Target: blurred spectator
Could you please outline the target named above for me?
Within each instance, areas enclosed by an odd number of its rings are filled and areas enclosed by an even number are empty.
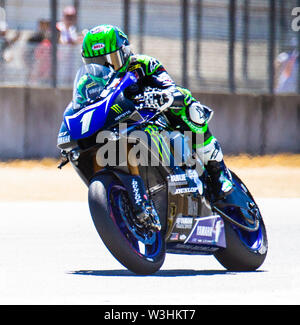
[[[42,85],[49,84],[51,80],[52,68],[52,53],[51,32],[50,25],[49,28],[45,32],[44,38],[36,47],[34,51],[33,58],[33,64],[30,76],[30,82],[36,84]],[[60,38],[60,33],[57,29],[57,37]]]
[[[290,45],[285,52],[280,53],[277,57],[275,63],[275,71],[276,75],[275,80],[275,93],[293,93],[297,92],[298,76],[298,65],[299,63],[297,47],[297,42],[296,38],[293,38],[290,43]]]
[[[76,9],[72,6],[68,6],[64,8],[63,13],[63,20],[57,23],[57,27],[60,32],[60,37],[59,42],[62,44],[77,44],[79,41],[77,33],[76,22],[77,24],[77,16]]]
[[[50,20],[42,19],[41,18],[38,22],[37,26],[37,30],[31,34],[27,41],[27,45],[25,49],[23,57],[25,65],[27,69],[27,73],[30,75],[32,71],[33,66],[35,65],[34,58],[34,52],[37,46],[45,39],[46,35],[50,29]]]
[[[81,44],[83,37],[77,33],[77,13],[75,7],[71,6],[64,7],[62,21],[57,23],[57,27],[60,32],[59,45],[59,51],[61,59],[58,63],[59,69],[58,67],[59,79],[62,85],[71,85],[75,76],[77,68],[78,49],[73,47],[76,45]]]
[[[50,29],[50,20],[42,19],[41,18],[38,22],[38,27],[36,32],[35,32],[29,37],[28,42],[31,43],[39,43],[43,41],[46,35],[46,34]]]
[[[6,51],[18,40],[20,36],[20,32],[19,31],[15,33],[15,35],[11,38],[10,39],[7,35],[7,27],[5,11],[4,9],[0,7],[0,62],[9,61],[13,58],[12,57],[8,55]]]

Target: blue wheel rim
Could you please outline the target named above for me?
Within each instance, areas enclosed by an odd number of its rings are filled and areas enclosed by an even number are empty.
[[[263,239],[264,235],[262,229],[262,220],[260,217],[260,225],[258,230],[253,232],[251,232],[245,231],[238,227],[234,226],[234,228],[237,233],[239,237],[239,238],[248,249],[252,251],[258,251],[262,246],[264,242]],[[240,220],[241,223],[245,222],[245,219],[240,216],[241,212],[236,209],[233,209],[233,211],[229,212],[229,215],[233,217],[236,220]],[[244,185],[239,183],[238,181],[234,180],[235,185],[248,196],[252,203],[256,204],[253,200],[249,195],[249,193],[247,189]],[[249,226],[249,224],[246,225]]]
[[[109,187],[107,192],[108,194],[108,202],[110,211],[110,215],[116,225],[120,231],[122,236],[126,239],[131,249],[137,254],[142,257],[151,261],[154,258],[158,255],[161,250],[162,244],[162,238],[160,232],[153,233],[151,237],[147,236],[143,236],[141,232],[139,232],[135,229],[134,224],[130,221],[130,217],[125,214],[124,204],[124,200],[127,196],[127,190],[121,185],[113,183]],[[128,208],[127,211],[128,214]]]

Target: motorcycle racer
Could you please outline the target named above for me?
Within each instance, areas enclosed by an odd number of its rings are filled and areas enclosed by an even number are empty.
[[[129,42],[127,37],[121,29],[115,26],[105,24],[97,26],[88,31],[85,36],[83,41],[81,55],[85,64],[100,64],[111,68],[115,71],[125,72],[129,71],[134,73],[138,80],[137,84],[130,87],[126,95],[133,99],[140,94],[144,94],[143,98],[148,107],[159,108],[159,104],[163,104],[165,95],[170,93],[174,99],[167,113],[172,125],[176,125],[183,131],[191,131],[195,134],[199,134],[203,135],[204,139],[203,143],[198,144],[194,144],[194,148],[204,164],[213,183],[213,188],[216,198],[219,199],[227,195],[232,192],[233,186],[230,173],[226,167],[223,158],[223,154],[219,142],[211,133],[208,127],[208,123],[212,115],[212,111],[194,98],[189,90],[176,85],[159,60],[149,56],[140,54],[134,55],[131,50]],[[144,91],[148,87],[155,89],[150,94]]]

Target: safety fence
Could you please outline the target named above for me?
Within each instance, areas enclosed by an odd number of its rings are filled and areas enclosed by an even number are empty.
[[[81,65],[80,46],[85,30],[100,24],[109,24],[118,25],[128,34],[134,53],[144,53],[155,57],[161,61],[176,83],[196,91],[203,91],[241,93],[258,93],[299,92],[298,56],[300,40],[298,29],[299,0],[100,0],[0,0],[0,6],[5,9],[0,11],[0,29],[7,29],[0,37],[0,84],[50,87],[71,87],[76,71]],[[57,22],[64,22],[64,9],[69,6],[73,6],[77,13],[73,22],[77,37],[72,43],[62,39],[64,32],[63,28],[56,29]]]

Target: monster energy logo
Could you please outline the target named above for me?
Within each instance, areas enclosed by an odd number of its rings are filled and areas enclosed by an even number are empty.
[[[149,125],[145,128],[145,132],[147,132],[150,136],[153,142],[156,147],[161,158],[164,162],[168,161],[170,158],[171,152],[169,148],[169,146],[165,141],[163,136],[159,133],[158,128],[157,126],[153,125]]]
[[[110,108],[115,111],[115,112],[119,114],[122,113],[123,109],[122,111],[122,108],[117,104],[114,105]]]

